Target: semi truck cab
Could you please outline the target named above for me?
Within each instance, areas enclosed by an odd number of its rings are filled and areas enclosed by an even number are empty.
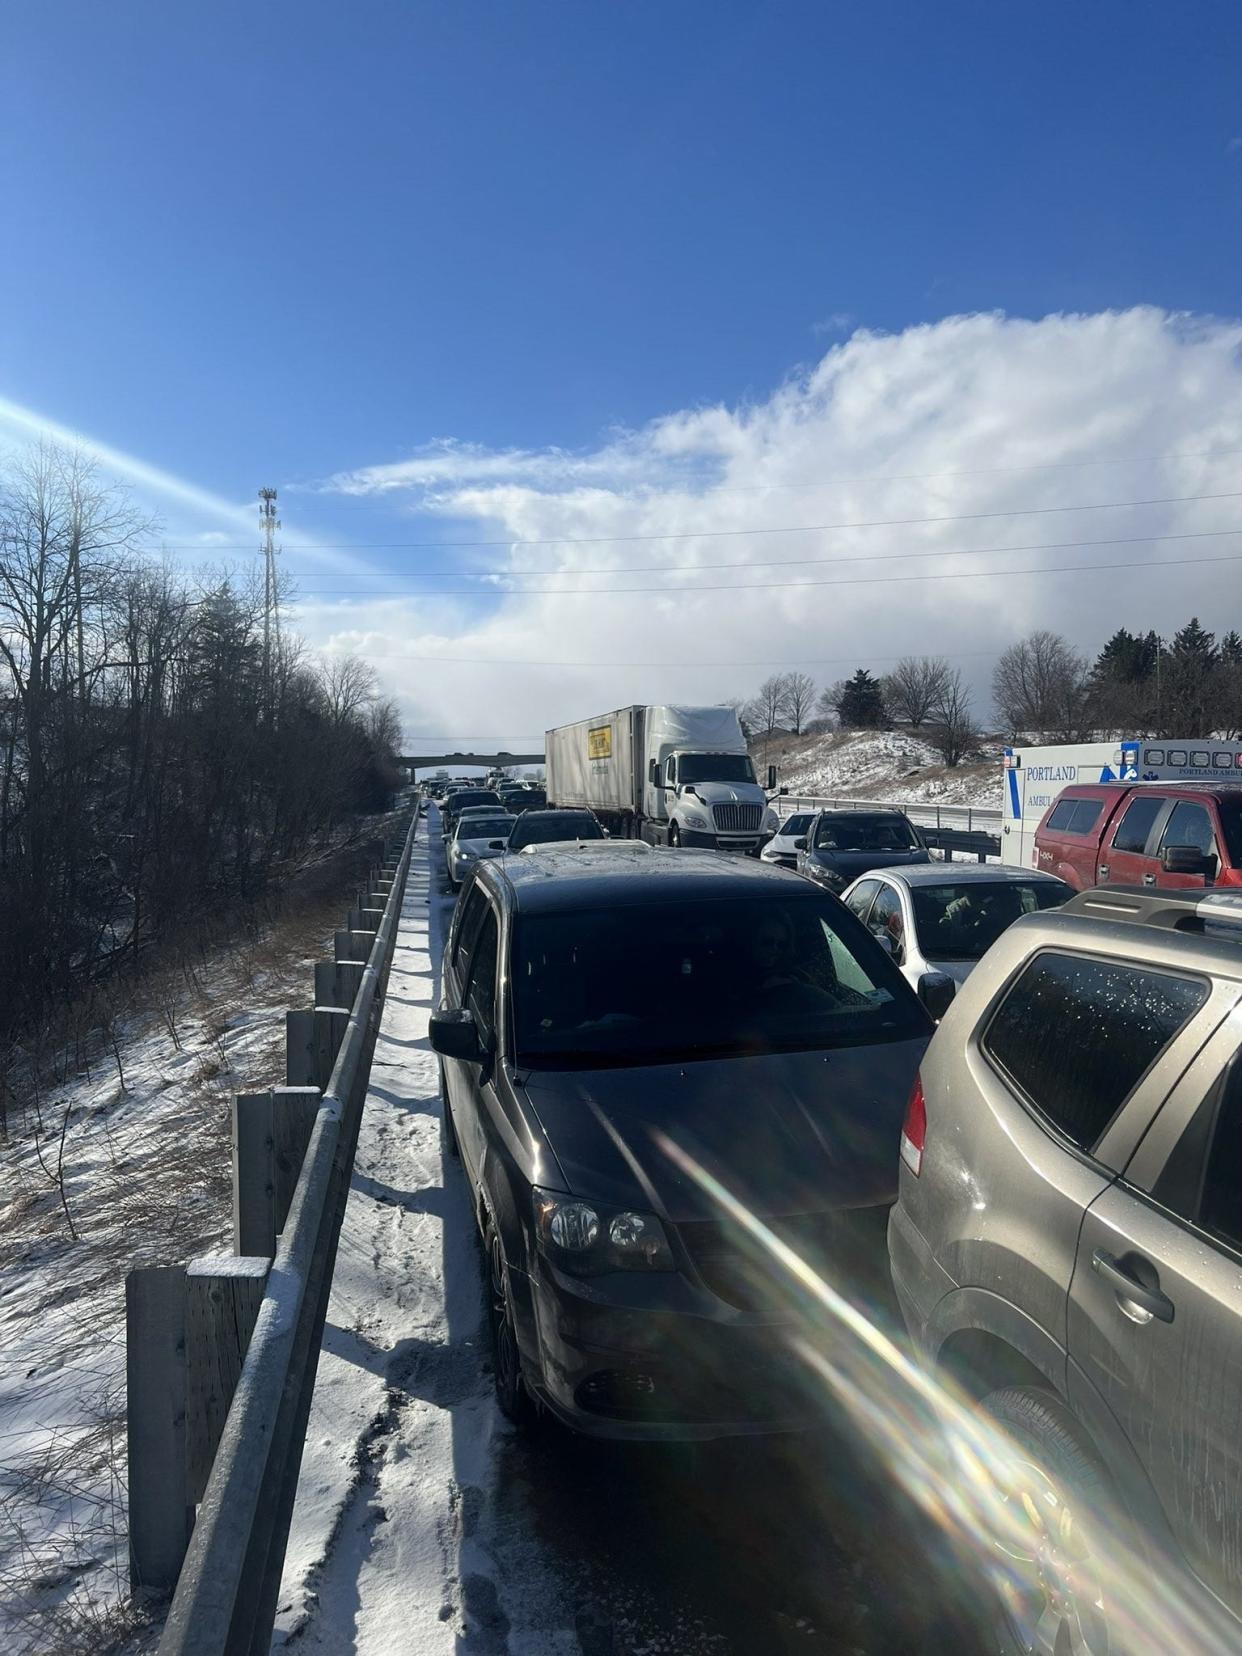
[[[756,777],[752,760],[747,752],[674,748],[649,757],[645,835],[657,843],[756,853],[777,828],[777,820]]]

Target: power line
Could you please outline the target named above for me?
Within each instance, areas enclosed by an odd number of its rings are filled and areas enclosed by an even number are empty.
[[[740,537],[750,535],[795,534],[985,520],[1030,515],[1048,515],[1074,512],[1134,508],[1242,498],[1242,490],[1182,496],[998,510],[994,511],[803,525],[767,526],[727,529],[703,529],[672,532],[556,537],[441,541],[316,543],[314,550],[462,550],[569,545],[611,544]],[[170,545],[153,550],[211,552],[252,550],[248,546],[240,545]]]
[[[721,570],[820,566],[840,563],[889,561],[976,556],[1083,547],[1144,544],[1222,537],[1242,533],[1242,527],[1151,536],[1126,536],[1047,543],[1032,543],[965,549],[940,549],[882,554],[842,554],[821,558],[730,561],[715,563],[634,565],[585,569],[556,568],[470,572],[455,570],[419,570],[396,578],[407,580],[456,577],[492,582],[500,578],[511,580],[549,574],[572,576],[616,575],[640,573],[673,573]],[[349,588],[301,588],[304,593],[315,595],[348,595]],[[367,575],[341,576],[341,580],[394,579],[392,570]],[[399,593],[362,589],[358,595],[364,597],[401,595]],[[493,588],[496,592],[511,591],[517,595],[530,588]],[[442,589],[421,595],[428,596],[450,595]]]
[[[1129,561],[1099,564],[1073,564],[1013,570],[987,570],[848,578],[824,581],[761,582],[698,585],[688,588],[641,586],[607,589],[533,588],[495,591],[498,597],[551,595],[593,599],[626,595],[669,594],[693,596],[704,593],[853,586],[883,584],[1006,578],[1054,573],[1080,573],[1111,569],[1156,568],[1242,561],[1242,553],[1218,557]],[[482,596],[476,589],[449,589],[434,596]],[[367,597],[411,597],[409,591],[360,595]]]

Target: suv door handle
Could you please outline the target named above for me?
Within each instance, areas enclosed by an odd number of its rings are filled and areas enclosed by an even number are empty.
[[[1157,882],[1157,878],[1155,874],[1151,873],[1144,873],[1142,877],[1142,883],[1146,886],[1156,886]]]
[[[1107,879],[1109,872],[1109,866],[1106,864],[1100,864],[1098,870],[1098,878],[1102,881]]]
[[[1172,1323],[1174,1319],[1174,1306],[1172,1301],[1157,1288],[1150,1288],[1122,1266],[1114,1255],[1103,1250],[1095,1250],[1092,1260],[1092,1268],[1113,1288],[1119,1299],[1128,1300],[1152,1317],[1166,1323]]]

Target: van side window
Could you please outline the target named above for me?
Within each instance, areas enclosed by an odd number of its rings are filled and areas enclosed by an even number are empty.
[[[468,983],[465,999],[475,1019],[481,1038],[486,1045],[495,1034],[496,978],[498,946],[498,929],[496,917],[490,906],[485,904],[486,910],[470,962]]]
[[[1045,952],[1034,957],[1016,980],[985,1031],[983,1049],[1001,1071],[1054,1127],[1084,1151],[1093,1148],[1147,1069],[1206,998],[1209,989],[1203,982],[1118,962]]]
[[[484,914],[489,907],[483,892],[476,884],[469,890],[456,921],[456,929],[452,946],[451,960],[460,975],[464,961],[468,956]]]
[[[1183,799],[1176,804],[1162,833],[1159,849],[1171,846],[1191,845],[1206,855],[1216,854],[1215,838],[1210,816],[1204,806]]]
[[[1133,799],[1128,806],[1114,834],[1112,846],[1115,851],[1142,853],[1145,849],[1149,833],[1158,815],[1166,803],[1165,799],[1149,795],[1142,795]]]

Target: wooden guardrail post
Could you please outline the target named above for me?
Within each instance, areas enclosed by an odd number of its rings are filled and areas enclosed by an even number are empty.
[[[365,963],[368,958],[374,942],[374,935],[368,932],[349,930],[341,930],[334,933],[334,952],[337,962],[350,961]]]
[[[215,1255],[191,1261],[185,1271],[185,1363],[186,1395],[185,1474],[190,1501],[197,1504],[203,1496],[264,1293],[270,1258]]]
[[[316,1006],[313,1010],[313,1033],[315,1073],[313,1083],[323,1091],[327,1091],[332,1072],[344,1038],[350,1015],[350,1008],[335,1006]]]
[[[136,1590],[160,1593],[175,1587],[195,1521],[186,1473],[186,1389],[185,1272],[182,1266],[150,1266],[131,1270],[125,1278],[129,1557],[130,1582]]]
[[[326,962],[316,962],[314,968],[314,1000],[317,1005],[352,1006],[357,996],[366,962],[354,960],[335,960]]]
[[[233,1110],[234,1252],[238,1256],[269,1257],[274,1255],[277,1237],[285,1223],[321,1096],[319,1086],[297,1084],[259,1093],[235,1096]]]

